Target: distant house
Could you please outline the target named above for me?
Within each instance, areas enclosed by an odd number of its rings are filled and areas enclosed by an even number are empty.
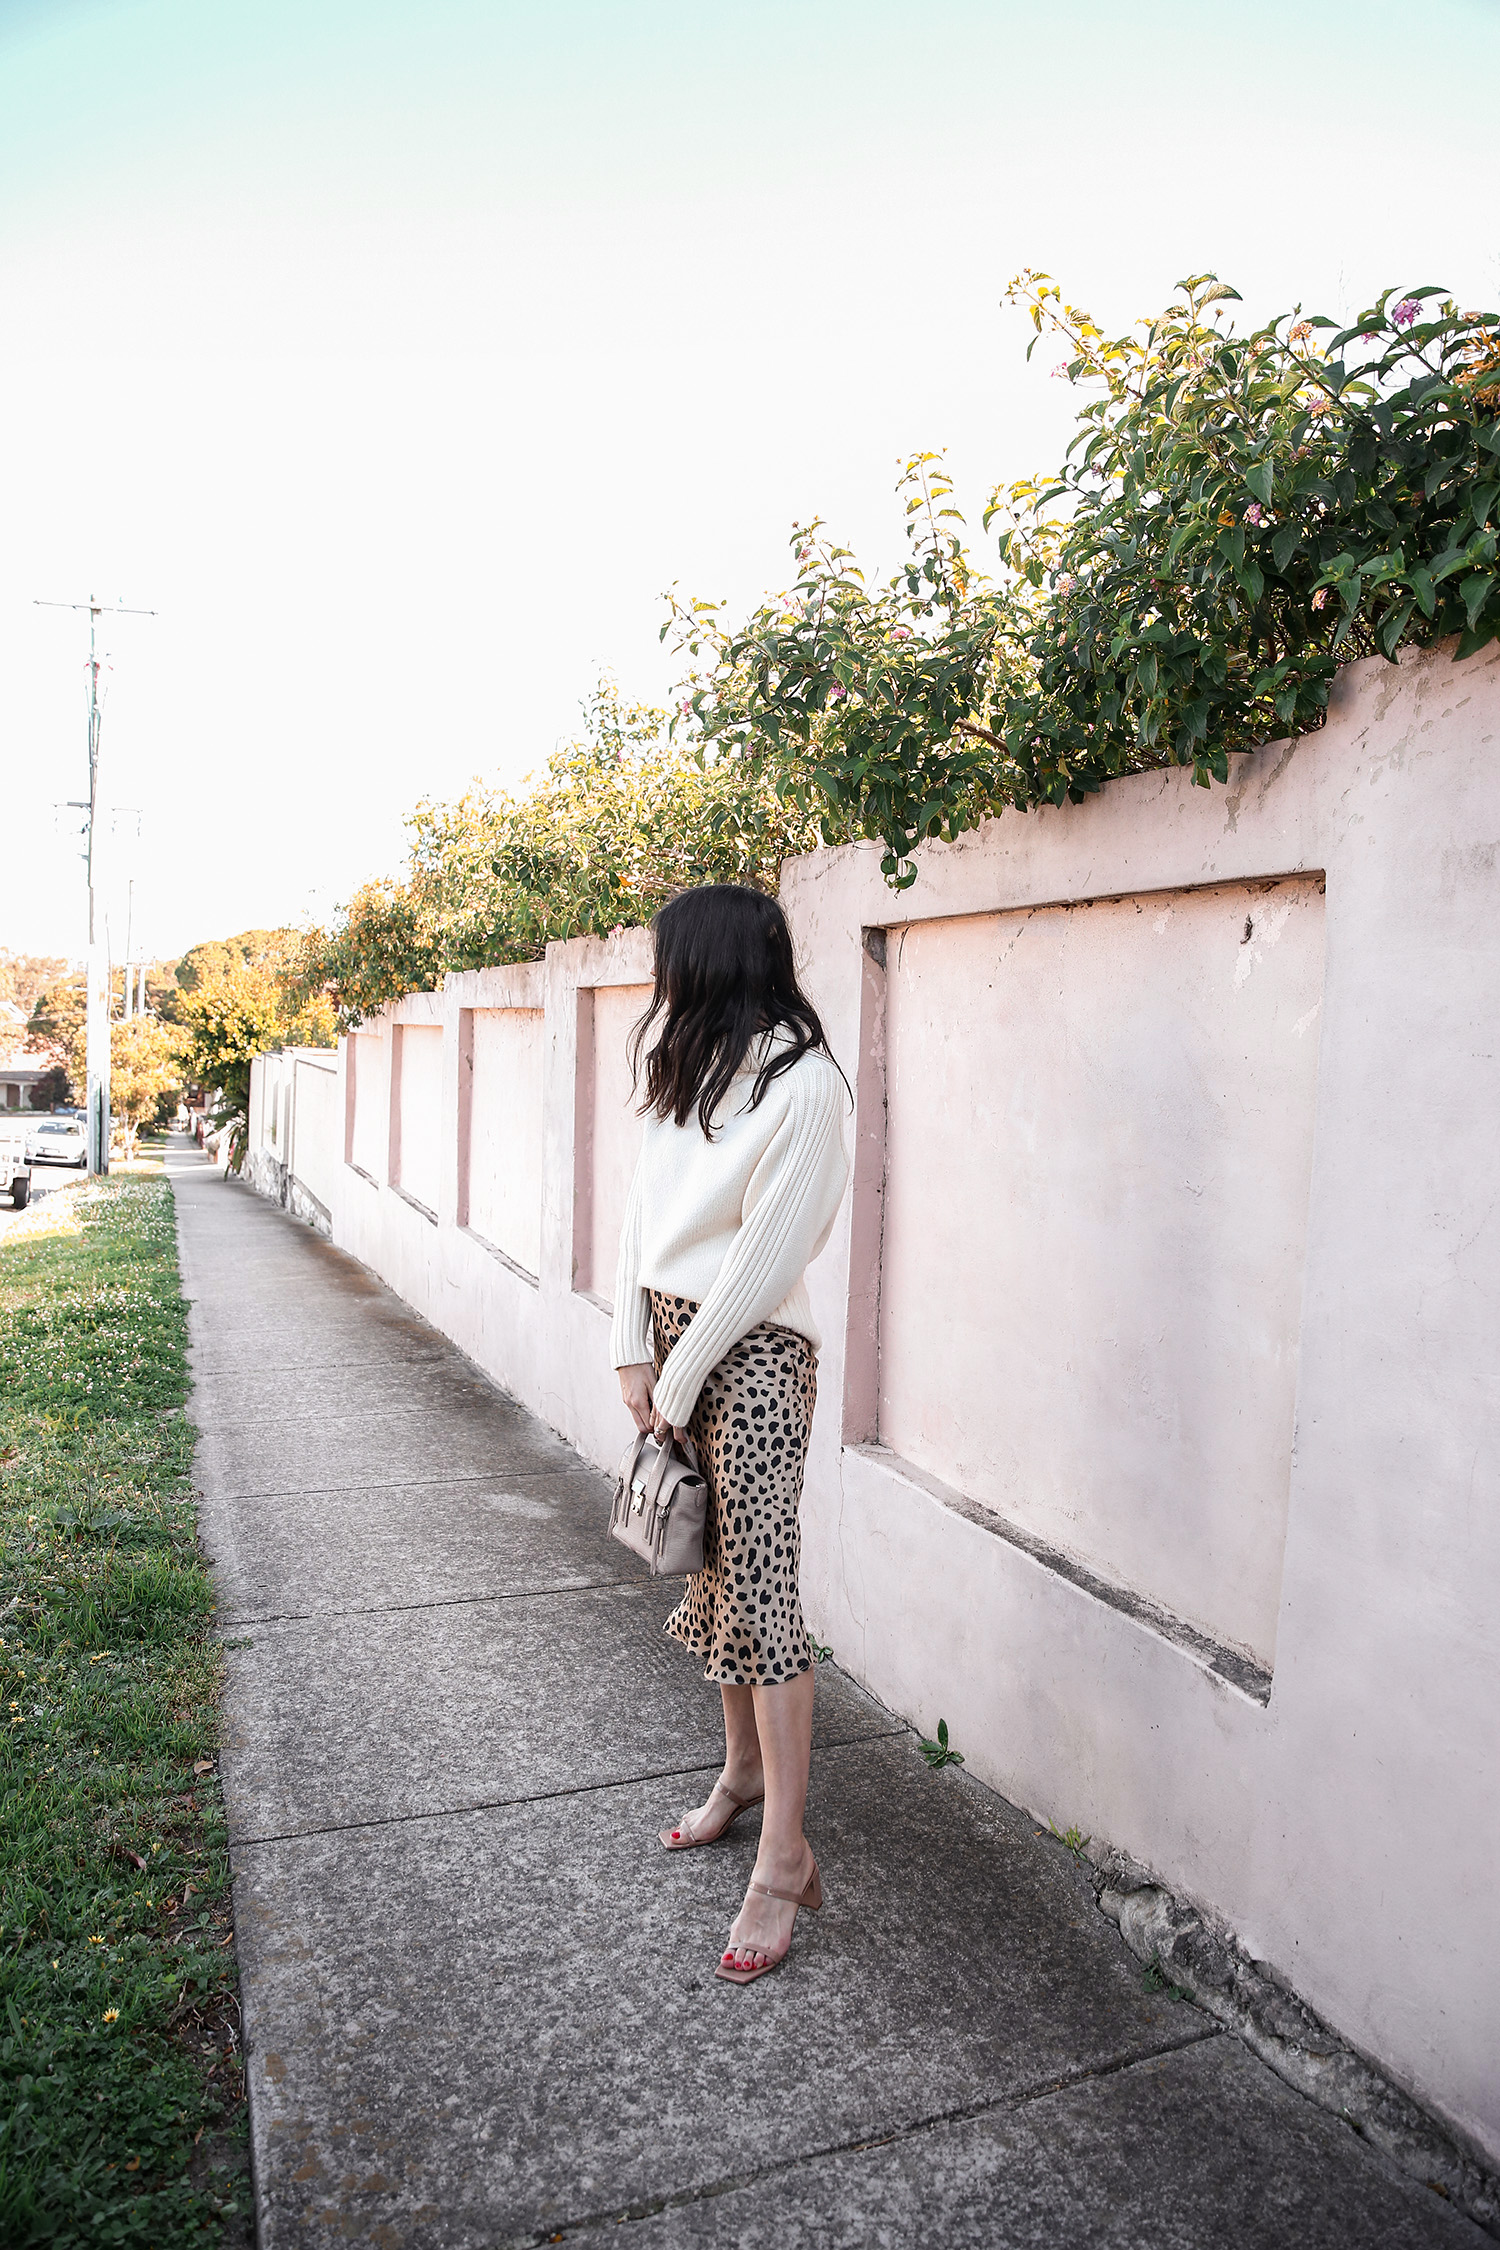
[[[25,1044],[26,1014],[14,1001],[0,1001],[0,1110],[27,1110],[46,1106],[37,1096],[36,1089],[53,1067],[47,1056]]]

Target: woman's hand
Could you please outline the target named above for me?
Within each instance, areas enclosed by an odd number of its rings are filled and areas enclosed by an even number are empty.
[[[619,1368],[618,1375],[623,1401],[639,1432],[652,1431],[655,1419],[652,1401],[654,1393],[654,1370],[650,1362]]]
[[[686,1428],[673,1428],[655,1412],[653,1403],[655,1376],[653,1367],[647,1362],[618,1369],[622,1398],[638,1430],[650,1433],[663,1443],[670,1433],[680,1441],[686,1441],[688,1434]]]

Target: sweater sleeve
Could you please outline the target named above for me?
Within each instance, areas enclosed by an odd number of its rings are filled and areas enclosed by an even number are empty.
[[[686,1426],[707,1375],[731,1348],[773,1312],[793,1289],[828,1234],[843,1194],[848,1170],[841,1129],[844,1086],[831,1068],[793,1073],[787,1114],[756,1170],[746,1201],[749,1207],[716,1278],[692,1320],[666,1358],[654,1395],[658,1412],[676,1427]]]
[[[615,1369],[651,1362],[653,1355],[649,1298],[640,1281],[643,1147],[631,1186],[621,1230],[611,1329],[611,1360]]]

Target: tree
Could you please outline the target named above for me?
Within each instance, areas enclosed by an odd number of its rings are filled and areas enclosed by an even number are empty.
[[[0,948],[0,1000],[10,1000],[29,1014],[44,991],[64,978],[70,968],[66,958],[30,956]]]
[[[50,1064],[48,1075],[52,1104],[81,1092],[86,1080],[86,976],[76,971],[54,982],[40,993],[33,1004],[27,1027],[27,1044]],[[63,1092],[55,1092],[61,1074]]]
[[[226,976],[240,965],[279,967],[296,944],[296,933],[285,928],[247,930],[229,938],[205,941],[188,950],[176,964],[175,977],[180,990],[191,993],[202,983]]]
[[[337,926],[305,939],[292,989],[303,996],[327,994],[344,1026],[406,991],[433,988],[448,971],[540,958],[549,940],[644,923],[679,887],[728,880],[775,890],[783,856],[838,838],[833,819],[779,795],[762,767],[729,746],[721,750],[673,742],[664,710],[623,700],[613,680],[605,676],[585,705],[585,735],[555,752],[539,782],[519,797],[476,784],[454,804],[421,803],[408,822],[414,836],[405,881],[369,883],[354,895]]]
[[[232,1161],[236,1168],[242,1157],[248,1116],[251,1065],[256,1056],[291,1046],[330,1046],[337,1036],[333,1007],[319,994],[299,1003],[289,995],[284,976],[273,966],[241,957],[198,977],[181,1002],[186,1037],[183,1056],[188,1075],[219,1095],[213,1122],[230,1128]]]
[[[183,1083],[183,1055],[187,1043],[184,1035],[174,1027],[146,1014],[111,1022],[110,1098],[112,1114],[124,1124],[127,1154],[133,1154],[137,1134],[144,1124],[166,1122],[175,1108]]]

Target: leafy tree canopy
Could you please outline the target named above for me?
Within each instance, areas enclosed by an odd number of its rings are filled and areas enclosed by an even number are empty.
[[[176,981],[183,991],[194,992],[206,980],[227,975],[238,965],[247,963],[258,967],[282,965],[296,945],[296,933],[287,928],[247,930],[229,938],[205,941],[189,949],[176,964]]]
[[[29,1016],[37,1000],[48,987],[60,981],[69,971],[69,963],[65,958],[27,955],[0,948],[0,1000],[10,1000]]]
[[[166,1123],[175,1109],[184,1082],[183,1059],[187,1041],[180,1029],[151,1015],[138,1015],[126,1020],[111,1021],[110,1102],[112,1113],[125,1127],[128,1148],[133,1149],[137,1133],[145,1124]]]
[[[346,1025],[405,991],[432,988],[453,970],[539,958],[550,940],[645,922],[679,887],[729,880],[775,889],[783,856],[841,838],[848,830],[822,808],[777,791],[764,765],[736,749],[673,743],[664,710],[623,700],[613,679],[604,677],[585,705],[585,734],[556,752],[537,783],[518,796],[476,783],[454,804],[420,803],[409,822],[413,840],[405,879],[368,883],[355,895],[336,927],[305,939],[294,989],[304,997],[326,992]]]
[[[242,957],[199,979],[183,998],[184,1060],[188,1077],[220,1095],[219,1122],[248,1114],[250,1066],[256,1055],[290,1046],[329,1046],[337,1037],[332,1005],[319,994],[299,1003],[289,996],[284,975],[273,959],[257,962]]]

